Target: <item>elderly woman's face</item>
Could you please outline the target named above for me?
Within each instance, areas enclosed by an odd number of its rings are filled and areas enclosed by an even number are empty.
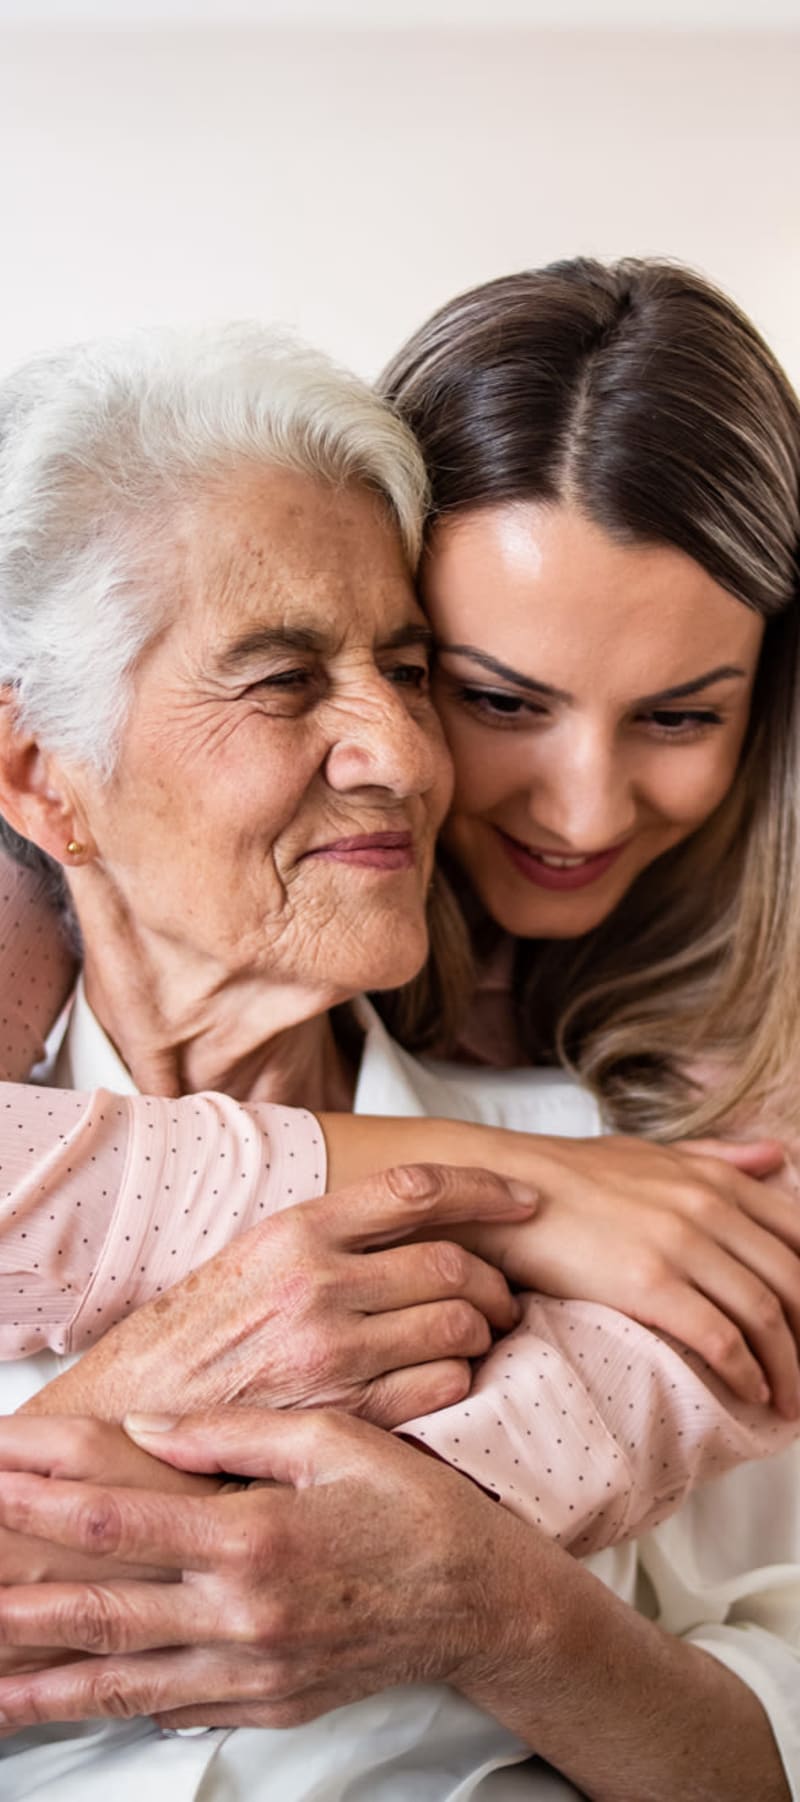
[[[418,970],[427,950],[424,909],[436,835],[452,788],[449,760],[428,691],[428,632],[411,584],[398,535],[375,496],[361,488],[335,492],[299,474],[248,470],[183,511],[163,577],[168,626],[139,662],[118,768],[109,785],[82,784],[80,796],[100,861],[141,932],[154,933],[192,957],[218,959],[230,974],[260,973],[279,983],[305,986],[332,1002],[365,987],[393,987]]]

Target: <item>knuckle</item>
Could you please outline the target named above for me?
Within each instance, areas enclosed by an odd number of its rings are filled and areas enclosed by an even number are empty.
[[[292,1636],[293,1610],[287,1601],[271,1597],[268,1601],[262,1600],[250,1609],[246,1641],[252,1648],[271,1659],[279,1655],[281,1647],[286,1645]]]
[[[334,1454],[337,1449],[341,1450],[356,1434],[349,1415],[337,1411],[332,1407],[321,1407],[306,1412],[296,1422],[297,1432],[301,1433],[304,1452],[312,1464],[322,1462],[328,1454]]]
[[[107,1593],[95,1585],[87,1585],[78,1600],[68,1605],[62,1617],[61,1624],[67,1644],[74,1648],[98,1655],[112,1650],[115,1637],[113,1614]]]
[[[760,1285],[754,1300],[754,1309],[756,1324],[762,1330],[768,1332],[774,1332],[784,1325],[785,1319],[781,1304],[774,1292],[765,1286]]]
[[[306,1391],[311,1390],[315,1393],[339,1375],[342,1363],[342,1345],[339,1335],[318,1325],[305,1333],[296,1353],[295,1369]]]
[[[684,1205],[686,1213],[691,1220],[705,1228],[709,1227],[718,1211],[718,1197],[710,1186],[701,1182],[691,1182],[684,1191]]]
[[[706,1362],[715,1368],[723,1368],[738,1364],[745,1349],[742,1335],[732,1322],[721,1320],[718,1325],[708,1328],[702,1337],[699,1349]]]
[[[303,1320],[313,1313],[318,1302],[320,1286],[319,1273],[311,1260],[298,1254],[298,1265],[283,1275],[279,1281],[270,1286],[270,1313],[288,1322]]]
[[[666,1214],[659,1223],[661,1244],[656,1256],[660,1255],[681,1266],[685,1266],[697,1246],[697,1226],[691,1221],[675,1214]]]
[[[73,1420],[56,1430],[54,1453],[49,1466],[51,1476],[69,1478],[79,1471],[97,1471],[108,1452],[111,1436],[107,1424],[98,1420],[81,1418]]]
[[[274,1567],[279,1554],[278,1533],[273,1523],[261,1514],[256,1521],[239,1519],[228,1524],[219,1547],[219,1568],[225,1572],[227,1583],[227,1600],[236,1608],[242,1595],[246,1598],[254,1581]]]
[[[79,1506],[76,1523],[78,1536],[83,1549],[97,1554],[112,1555],[119,1552],[123,1542],[123,1527],[119,1507],[112,1495],[106,1492]]]
[[[465,1300],[455,1300],[446,1304],[443,1314],[443,1339],[447,1349],[456,1352],[468,1349],[472,1356],[488,1348],[491,1341],[490,1330],[483,1316]]]
[[[653,1295],[661,1291],[672,1275],[669,1263],[659,1250],[648,1248],[641,1248],[628,1259],[626,1265],[626,1273],[627,1285],[637,1297],[644,1295]]]
[[[289,1659],[280,1655],[272,1648],[269,1656],[262,1668],[263,1674],[258,1686],[258,1694],[263,1695],[266,1702],[285,1702],[290,1698],[295,1682]]]
[[[448,1174],[445,1167],[434,1164],[420,1164],[393,1166],[384,1172],[383,1181],[392,1197],[412,1209],[427,1210],[446,1194],[448,1187]]]
[[[470,1260],[468,1254],[461,1246],[446,1240],[431,1242],[427,1248],[427,1254],[433,1279],[447,1290],[458,1292],[462,1290],[467,1282],[470,1270]]]
[[[87,1682],[86,1698],[92,1712],[101,1717],[106,1716],[129,1718],[141,1713],[151,1713],[147,1698],[138,1693],[134,1694],[127,1690],[122,1675],[111,1666],[91,1676]]]

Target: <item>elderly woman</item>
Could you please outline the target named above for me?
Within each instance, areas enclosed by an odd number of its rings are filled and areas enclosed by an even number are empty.
[[[150,367],[144,416],[151,456],[143,468],[121,420],[103,476],[121,497],[114,537],[120,609],[115,615],[117,684],[107,676],[108,711],[93,739],[80,743],[57,686],[58,661],[29,656],[30,688],[20,678],[7,728],[5,805],[28,836],[69,864],[73,899],[86,946],[84,977],[56,1070],[59,1081],[102,1080],[112,1089],[157,1067],[166,1091],[214,1086],[248,1099],[277,1095],[327,1108],[350,1105],[360,1053],[349,1022],[331,1023],[325,1011],[358,991],[414,972],[424,953],[423,902],[433,830],[447,795],[442,752],[425,692],[424,627],[412,600],[399,544],[374,489],[386,489],[402,522],[404,509],[377,461],[336,437],[320,377],[306,389],[302,453],[282,411],[280,375],[271,369],[272,418],[236,417],[234,371],[214,371],[228,422],[226,453],[203,437],[210,395],[184,419],[180,454],[170,442],[164,373]],[[508,1300],[496,1278],[476,1263],[465,1266],[464,1291],[498,1325],[509,1325]],[[118,970],[133,966],[148,998],[147,1070],[137,1035],[137,1009],[120,1007]],[[464,1643],[450,1668],[500,1715],[513,1713],[514,1676],[505,1700],[480,1684]],[[136,657],[136,674],[117,748],[109,734],[123,670]],[[227,1753],[233,1763],[219,1775],[252,1783],[261,1745]],[[41,1747],[24,1752],[15,1794],[44,1779]],[[519,1749],[479,1740],[481,1761],[507,1762]],[[74,567],[66,559],[58,600],[76,606]],[[758,1772],[771,1769],[757,1713],[752,1714]],[[100,558],[90,535],[81,573],[86,585]],[[475,1350],[474,1317],[462,1318],[461,1351]],[[509,1210],[508,1197],[482,1193],[480,1207]],[[75,506],[91,472],[75,460]],[[151,531],[144,554],[136,530],[145,511]],[[345,480],[344,492],[320,491],[320,478]],[[516,1541],[504,1524],[497,1543],[511,1552]],[[542,1743],[555,1757],[558,1742],[543,1724]],[[146,1731],[134,1754],[156,1755]],[[276,1780],[288,1796],[289,1770],[283,1765]],[[197,831],[196,796],[203,796],[202,832]],[[125,1057],[120,1065],[100,1021]],[[96,575],[110,594],[108,566]],[[542,1579],[553,1564],[540,1550]]]

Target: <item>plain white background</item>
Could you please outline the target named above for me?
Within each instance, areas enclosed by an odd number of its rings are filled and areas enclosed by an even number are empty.
[[[798,381],[800,372],[800,10],[799,0],[652,0],[305,0],[83,0],[0,0],[0,366],[67,339],[153,320],[187,321],[250,316],[281,319],[370,375],[424,314],[459,288],[512,269],[575,253],[664,253],[690,261],[718,278],[752,313]]]

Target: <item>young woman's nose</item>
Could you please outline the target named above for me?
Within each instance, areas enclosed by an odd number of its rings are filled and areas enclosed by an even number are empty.
[[[544,767],[538,767],[530,788],[529,804],[532,823],[531,843],[535,845],[536,827],[546,834],[548,842],[578,853],[596,853],[623,842],[634,828],[637,814],[635,771],[601,735],[585,733],[566,746],[563,740],[560,748],[553,744]]]
[[[412,712],[402,693],[383,682],[379,693],[362,697],[340,713],[337,729],[326,760],[326,777],[331,787],[341,791],[366,787],[380,787],[399,797],[422,794],[449,781],[449,758],[438,718],[431,704]]]

